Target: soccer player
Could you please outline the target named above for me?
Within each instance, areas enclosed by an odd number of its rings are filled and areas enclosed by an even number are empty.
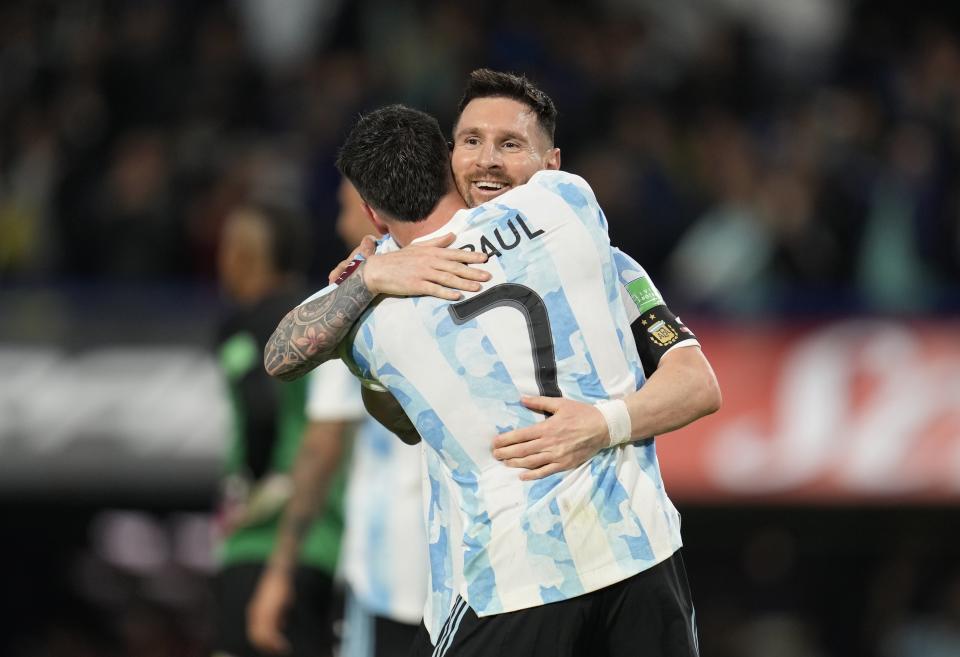
[[[472,71],[459,104],[459,115],[453,129],[451,164],[457,187],[468,206],[473,207],[528,181],[533,174],[542,169],[560,169],[561,154],[554,141],[557,110],[549,96],[523,76],[484,69]],[[705,414],[718,403],[716,378],[693,333],[672,313],[644,269],[630,257],[615,248],[614,262],[621,285],[620,291],[649,383],[643,394],[643,415],[650,422],[651,436],[681,427]],[[520,476],[525,479],[541,478],[559,470],[577,467],[605,446],[604,426],[593,409],[564,401],[539,398],[524,401],[533,408],[552,412],[551,418],[538,426],[500,435],[491,443],[497,457],[510,466],[529,469]],[[353,254],[373,255],[377,238],[367,237]],[[331,274],[331,282],[352,262],[353,255]]]
[[[296,603],[293,574],[303,542],[303,531],[323,502],[341,455],[351,452],[344,511],[344,535],[339,568],[347,587],[343,639],[339,654],[343,657],[389,657],[406,655],[422,618],[428,580],[426,539],[422,517],[420,450],[404,446],[398,439],[365,413],[359,383],[340,361],[329,361],[311,372],[307,410],[310,426],[293,468],[293,493],[280,525],[276,545],[248,609],[248,633],[253,644],[268,654],[287,654],[290,646],[283,630],[290,606]],[[347,244],[357,243],[370,227],[359,196],[351,184],[344,179],[339,190],[340,211],[336,231]],[[352,451],[343,448],[352,442]]]
[[[662,488],[652,440],[630,441],[648,435],[635,403],[645,378],[632,337],[618,328],[627,326],[603,216],[587,183],[566,173],[543,171],[491,203],[467,212],[446,167],[445,142],[434,119],[395,105],[362,118],[344,146],[338,164],[363,197],[373,220],[391,236],[338,287],[319,293],[283,318],[265,352],[265,366],[274,375],[292,379],[333,354],[347,330],[363,314],[341,353],[370,385],[385,387],[400,403],[429,448],[437,453],[452,503],[444,503],[431,492],[430,515],[445,515],[447,523],[431,523],[431,553],[431,561],[450,558],[444,543],[458,545],[462,563],[457,599],[443,628],[421,638],[419,648],[439,654],[632,654],[640,640],[649,654],[696,654],[695,627],[679,550],[679,518]],[[537,416],[519,403],[521,396],[535,393],[593,403],[606,421],[608,446],[579,467],[532,482],[523,481],[490,454],[490,436],[536,422]],[[374,296],[385,287],[383,261],[402,245],[449,231],[455,233],[455,248],[489,254],[490,285],[456,305],[434,298],[384,297],[364,313]]]
[[[461,193],[471,206],[525,182],[538,169],[560,167],[560,153],[552,141],[556,111],[550,98],[521,76],[482,69],[472,72],[460,105],[461,114],[454,129],[452,166]],[[716,380],[692,333],[671,313],[641,267],[617,250],[615,256],[624,300],[646,372],[655,372],[644,391],[642,417],[647,419],[651,434],[665,432],[683,425],[712,410],[719,402]],[[574,468],[605,446],[606,426],[596,409],[573,401],[542,398],[524,401],[532,407],[550,411],[554,414],[541,424],[500,435],[493,443],[494,454],[510,466],[533,468],[521,476],[536,479],[562,468]],[[445,589],[441,582],[450,580],[450,574],[433,571],[433,592]],[[370,256],[375,241],[367,238],[358,251]],[[440,486],[432,466],[429,484],[433,490]],[[440,614],[447,608],[441,598],[433,605]],[[350,260],[343,262],[336,275],[346,267]]]
[[[276,540],[279,519],[291,493],[291,465],[303,439],[304,446],[299,469],[338,461],[338,456],[324,453],[339,446],[305,433],[306,380],[282,384],[268,377],[260,365],[260,356],[278,315],[302,297],[303,223],[294,213],[266,204],[251,204],[231,212],[224,226],[217,260],[221,285],[236,307],[219,328],[219,353],[234,409],[234,434],[227,461],[219,519],[223,536],[218,551],[220,569],[215,584],[217,637],[215,654],[236,657],[254,657],[262,654],[251,645],[244,631],[247,604]],[[327,507],[303,526],[304,545],[298,565],[290,571],[299,596],[287,623],[291,655],[331,655],[333,640],[330,607],[334,573],[341,541],[342,515],[335,484]],[[321,478],[312,470],[309,479]]]

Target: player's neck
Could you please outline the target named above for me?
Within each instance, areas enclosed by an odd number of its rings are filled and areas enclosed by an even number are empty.
[[[467,207],[459,193],[454,186],[451,191],[441,198],[431,213],[423,220],[416,222],[405,222],[395,221],[390,224],[390,233],[399,246],[405,246],[415,239],[434,232],[440,229],[450,221],[456,212]]]

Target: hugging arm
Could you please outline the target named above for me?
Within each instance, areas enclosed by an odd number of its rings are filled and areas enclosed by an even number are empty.
[[[304,303],[288,312],[269,339],[264,354],[264,366],[270,375],[285,381],[297,379],[335,355],[338,345],[373,299],[375,295],[364,284],[362,271],[366,265],[361,265],[356,274],[347,278],[342,284],[328,292]]]
[[[694,334],[669,309],[643,268],[627,255],[614,248],[614,262],[620,279],[621,297],[647,380],[643,387],[624,398],[630,413],[633,439],[644,439],[680,428],[719,409],[721,402],[720,390],[712,367],[702,352]],[[538,397],[523,400],[528,408],[551,414],[547,419],[537,424],[499,435],[493,441],[494,456],[509,466],[528,469],[520,477],[524,479],[538,479],[557,472],[578,467],[610,444],[606,422],[600,412],[592,405],[566,399]]]
[[[407,296],[426,295],[453,301],[462,298],[459,290],[478,291],[483,281],[489,280],[490,272],[469,266],[487,261],[486,254],[448,248],[456,238],[452,233],[416,244],[391,253],[371,255],[338,285],[329,287],[288,313],[279,324],[267,344],[264,354],[264,366],[269,374],[286,381],[299,378],[323,362],[335,357],[338,346],[375,297],[380,294]]]

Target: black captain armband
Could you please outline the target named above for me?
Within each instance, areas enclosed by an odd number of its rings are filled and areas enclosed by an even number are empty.
[[[646,375],[650,376],[656,369],[662,356],[674,346],[684,341],[697,339],[694,333],[681,322],[666,306],[661,304],[647,310],[632,323],[631,327],[644,370]]]

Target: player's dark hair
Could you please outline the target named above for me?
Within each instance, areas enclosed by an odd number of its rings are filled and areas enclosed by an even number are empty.
[[[305,272],[308,258],[309,232],[307,222],[301,213],[274,201],[254,199],[244,205],[265,224],[271,236],[271,258],[274,269],[280,274],[300,274]]]
[[[471,72],[458,108],[458,116],[471,101],[478,98],[503,97],[517,101],[527,106],[536,114],[539,124],[553,143],[557,116],[557,109],[551,98],[523,75],[496,71],[482,67]]]
[[[426,218],[449,190],[450,180],[449,147],[436,119],[425,113],[399,104],[383,107],[360,117],[341,148],[336,163],[338,169],[356,188],[362,198],[371,206],[397,220],[413,222]]]

